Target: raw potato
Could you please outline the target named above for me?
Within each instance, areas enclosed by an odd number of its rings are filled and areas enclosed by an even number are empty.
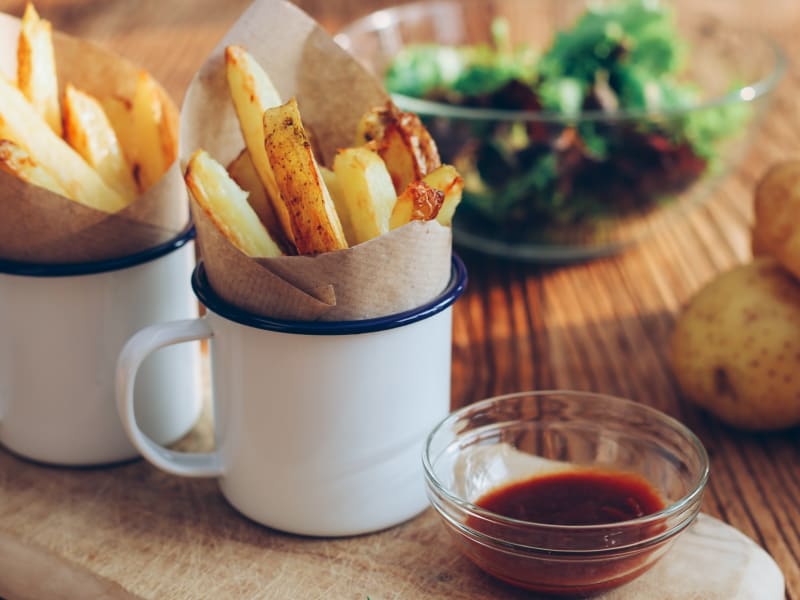
[[[708,284],[691,300],[678,320],[671,340],[670,357],[673,371],[680,387],[687,398],[734,427],[751,430],[777,430],[800,425],[800,284],[773,259],[766,256],[722,274]]]
[[[773,256],[787,269],[800,279],[800,159],[780,163],[771,168],[761,179],[755,190],[754,208],[755,218],[752,234],[753,254],[767,254]]]

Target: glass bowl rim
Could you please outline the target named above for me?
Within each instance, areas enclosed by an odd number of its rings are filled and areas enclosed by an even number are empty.
[[[574,390],[553,389],[510,393],[491,397],[465,406],[451,413],[437,424],[425,440],[422,459],[425,478],[434,494],[467,514],[473,514],[491,522],[523,531],[527,530],[532,532],[595,533],[611,528],[615,529],[646,525],[688,512],[692,521],[697,511],[689,510],[702,495],[707,485],[710,472],[710,459],[704,446],[697,436],[684,424],[667,414],[647,405],[614,395]],[[588,525],[560,525],[527,521],[507,517],[483,508],[450,492],[435,475],[430,456],[431,446],[436,435],[449,425],[460,420],[466,413],[524,397],[540,397],[554,395],[600,400],[628,407],[633,406],[644,413],[656,418],[659,422],[685,437],[697,454],[702,467],[693,487],[689,492],[657,512],[633,519],[611,523]],[[540,550],[544,549],[508,541],[481,533],[482,536],[512,547]],[[689,523],[683,519],[660,534],[657,538],[664,538],[683,529]],[[653,539],[649,537],[635,544],[602,549],[606,551],[617,550],[640,545]],[[579,554],[581,550],[570,550],[565,552]]]
[[[787,68],[788,61],[785,52],[780,45],[764,33],[745,29],[736,29],[735,33],[752,35],[772,53],[772,65],[767,74],[758,80],[740,85],[727,92],[689,106],[654,110],[642,109],[607,112],[600,109],[585,110],[571,114],[548,111],[520,111],[500,109],[465,107],[413,97],[396,93],[389,94],[399,107],[425,117],[440,117],[460,119],[467,121],[519,121],[555,124],[569,124],[577,122],[603,122],[612,123],[646,119],[673,118],[703,110],[741,103],[750,103],[771,93],[782,78]],[[341,28],[334,38],[343,48],[348,49],[348,39],[352,34],[385,29],[391,24],[416,11],[428,12],[438,5],[462,5],[465,0],[423,0],[379,9],[352,21]]]

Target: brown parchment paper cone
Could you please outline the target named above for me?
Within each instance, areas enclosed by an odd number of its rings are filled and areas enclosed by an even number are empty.
[[[452,243],[450,229],[435,222],[415,222],[354,248],[312,257],[287,256],[274,259],[253,259],[243,254],[222,235],[192,199],[192,213],[197,229],[198,243],[211,286],[226,301],[249,312],[275,318],[303,320],[354,320],[383,316],[415,308],[433,299],[450,281]],[[244,146],[225,76],[224,48],[234,43],[245,47],[266,70],[284,100],[296,96],[304,124],[312,137],[317,160],[330,166],[337,150],[353,144],[357,123],[365,111],[385,103],[388,97],[381,84],[334,42],[332,38],[296,6],[281,0],[257,0],[246,10],[199,70],[189,87],[181,111],[180,152],[183,165],[197,148],[203,148],[224,165],[232,161]]]
[[[182,180],[179,164],[176,160],[158,183],[120,212],[112,214],[90,208],[41,188],[29,185],[0,170],[0,259],[38,263],[76,263],[112,259],[138,252],[167,241],[183,230],[190,220],[186,190]],[[100,98],[116,95],[125,98],[132,98],[140,68],[123,58],[88,42],[55,32],[53,37],[60,88],[69,83]],[[16,80],[16,55],[20,21],[15,17],[0,13],[0,74],[10,80]],[[173,122],[178,122],[177,108],[171,104],[166,107]]]

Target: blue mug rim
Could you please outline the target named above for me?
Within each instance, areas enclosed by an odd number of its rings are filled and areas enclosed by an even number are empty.
[[[184,246],[196,237],[195,226],[191,222],[183,231],[174,237],[162,243],[147,249],[124,256],[110,259],[79,263],[33,263],[20,261],[0,260],[0,274],[39,277],[57,277],[87,275],[113,271],[131,267],[157,259]]]
[[[243,325],[276,332],[309,335],[337,335],[360,334],[387,330],[408,325],[436,315],[452,305],[465,291],[468,279],[466,267],[460,257],[453,253],[451,263],[451,277],[445,289],[430,302],[413,309],[381,317],[349,321],[302,321],[281,319],[259,316],[236,307],[222,300],[212,289],[202,260],[196,265],[191,280],[194,293],[207,309],[220,316]]]

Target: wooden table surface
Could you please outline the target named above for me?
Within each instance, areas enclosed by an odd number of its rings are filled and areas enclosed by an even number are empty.
[[[698,434],[710,452],[712,473],[703,510],[740,529],[768,551],[784,571],[788,599],[800,600],[800,430],[758,435],[732,431],[682,400],[666,363],[667,341],[679,307],[716,274],[748,259],[753,184],[771,162],[797,155],[800,131],[800,67],[791,64],[769,116],[741,168],[720,187],[708,204],[617,257],[560,267],[524,266],[462,253],[469,267],[470,287],[454,310],[453,403],[457,407],[494,394],[529,389],[566,388],[606,392],[633,398],[680,418]],[[124,586],[141,597],[180,598],[180,585],[153,582],[147,570],[171,557],[158,555],[159,533],[147,525],[169,518],[180,523],[190,546],[193,528],[198,521],[227,532],[219,541],[198,538],[207,553],[233,545],[233,556],[245,556],[248,543],[282,558],[270,586],[248,597],[325,597],[324,588],[348,569],[353,597],[463,597],[447,591],[452,572],[471,571],[458,557],[435,559],[436,565],[402,589],[385,590],[373,570],[404,569],[404,556],[391,565],[374,558],[397,540],[415,540],[417,552],[444,540],[431,513],[385,533],[354,540],[311,541],[267,531],[236,516],[219,497],[213,482],[180,480],[161,474],[142,461],[108,470],[49,469],[23,462],[0,450],[0,533],[17,536],[93,569],[109,580],[120,580],[113,558],[127,552],[138,573]],[[249,1],[178,0],[39,0],[36,8],[60,30],[99,42],[150,69],[179,103],[192,74]],[[800,57],[800,11],[795,0],[730,3],[708,0],[709,5],[728,5],[731,19],[763,28],[779,40],[791,58]],[[379,4],[366,0],[303,0],[298,3],[330,30]],[[8,499],[9,491],[29,490],[28,498],[57,498],[55,505],[16,504]],[[188,489],[196,496],[181,507],[161,504],[158,490],[167,495]],[[305,553],[317,572],[299,570],[293,579],[292,557]],[[141,503],[135,514],[115,513],[111,503],[123,499]],[[22,0],[0,0],[0,11],[21,15]],[[200,577],[184,561],[173,577]],[[236,565],[228,563],[217,577],[237,579]],[[14,525],[17,514],[33,516],[37,525]],[[492,582],[471,574],[478,587],[492,591]],[[129,541],[151,539],[149,554]],[[265,573],[265,567],[252,561],[244,568]],[[85,533],[109,527],[106,537]],[[304,585],[320,593],[303,596]],[[62,528],[62,535],[54,542],[53,528]]]

